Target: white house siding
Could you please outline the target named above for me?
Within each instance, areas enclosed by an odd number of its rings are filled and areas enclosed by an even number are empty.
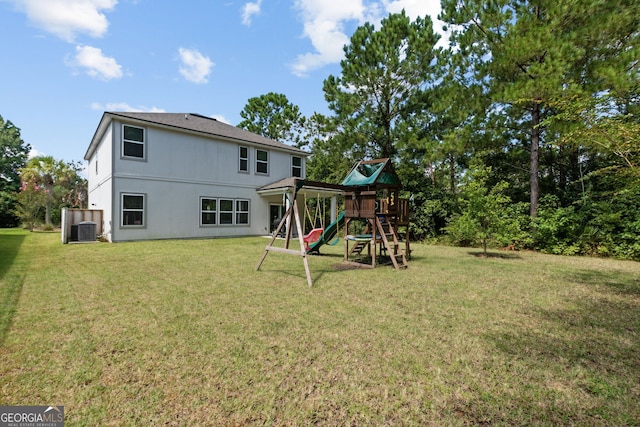
[[[121,178],[115,178],[114,183],[114,191],[116,198],[114,206],[119,222],[114,224],[113,241],[126,240],[140,240],[170,238],[186,238],[223,237],[268,234],[267,213],[263,207],[264,203],[253,188],[230,187],[182,182],[169,182],[160,180]],[[239,199],[246,199],[250,201],[250,225],[226,225],[200,226],[200,197]],[[134,194],[143,194],[145,198],[144,224],[142,228],[124,226],[120,225],[121,193]]]
[[[87,173],[88,177],[88,181],[90,185],[88,189],[88,201],[90,209],[98,209],[103,211],[103,224],[102,226],[103,234],[107,239],[111,239],[111,233],[113,226],[113,205],[112,200],[113,172],[113,134],[110,127],[105,133],[97,149],[89,160]]]
[[[114,214],[109,220],[111,225],[111,240],[116,241],[170,238],[193,238],[260,235],[269,233],[269,201],[256,193],[255,189],[291,175],[291,153],[273,148],[213,139],[195,134],[180,132],[131,123],[145,129],[145,160],[121,159],[121,145],[122,122],[115,120],[111,124],[112,140],[105,135],[102,146],[112,145],[114,163],[111,199],[100,191],[101,200],[113,199],[112,209],[105,207],[105,217]],[[228,225],[200,226],[200,197],[239,199],[249,200],[249,225]],[[145,198],[145,225],[140,228],[121,226],[121,193],[143,194]],[[259,148],[269,152],[269,175],[256,174],[256,152]],[[239,149],[241,145],[249,148],[249,173],[238,172]],[[99,158],[111,158],[99,148],[96,152]],[[103,185],[106,189],[109,183],[108,179]]]
[[[113,126],[115,146],[115,161],[114,174],[141,177],[159,178],[169,180],[210,183],[220,185],[229,185],[250,186],[257,188],[291,175],[291,154],[266,147],[258,147],[240,143],[215,140],[209,138],[147,127],[146,160],[120,159],[122,125],[114,121]],[[255,174],[255,159],[258,148],[269,152],[269,175]],[[240,173],[238,169],[239,145],[250,147],[249,161],[250,167],[249,173]]]

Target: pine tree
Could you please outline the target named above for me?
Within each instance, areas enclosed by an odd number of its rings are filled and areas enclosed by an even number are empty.
[[[486,109],[488,119],[486,123],[498,124],[511,133],[511,145],[516,142],[529,151],[529,163],[530,215],[536,217],[540,188],[539,180],[540,150],[554,134],[544,127],[545,119],[556,112],[552,107],[558,100],[581,96],[591,97],[603,92],[628,87],[637,75],[637,47],[639,3],[628,0],[599,1],[571,0],[566,1],[536,0],[442,0],[442,19],[452,25],[451,41],[455,55],[454,63],[458,75],[473,77],[482,90],[481,96],[486,97],[490,102]],[[519,133],[526,122],[526,139]]]
[[[339,77],[331,75],[324,82],[325,97],[336,117],[345,139],[356,145],[355,150],[364,157],[393,157],[397,152],[397,125],[403,118],[415,113],[416,103],[431,80],[435,55],[434,47],[440,37],[433,32],[432,22],[429,16],[412,21],[403,13],[393,14],[382,20],[380,29],[376,30],[372,24],[367,23],[357,29],[351,38],[350,44],[344,47],[345,59],[341,61],[341,73]]]

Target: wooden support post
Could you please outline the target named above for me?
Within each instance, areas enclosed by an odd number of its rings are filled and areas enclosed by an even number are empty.
[[[344,236],[345,246],[344,257],[344,261],[348,261],[349,251],[349,240],[347,239],[349,227],[349,224],[351,220],[351,218],[345,218],[344,229]]]
[[[271,251],[293,255],[302,256],[307,280],[309,286],[312,287],[312,280],[308,263],[304,240],[304,236],[300,220],[300,216],[298,210],[297,197],[297,193],[294,193],[293,200],[293,204],[288,208],[286,213],[281,220],[278,226],[274,232],[270,241],[265,248],[265,250],[260,260],[255,269],[256,271],[259,270],[267,255]],[[283,248],[273,246],[274,243],[281,229],[288,220],[291,224],[291,219],[295,220],[300,246],[300,250],[298,251],[289,248],[292,226],[287,227],[285,239],[285,247]]]
[[[303,258],[303,262],[309,287],[313,286],[312,285],[312,280],[309,268],[308,262],[307,255],[304,242],[304,236],[301,225],[300,220],[297,202],[296,198],[294,197],[293,208],[300,246],[300,254]]]
[[[370,255],[372,259],[372,267],[374,268],[376,267],[377,245],[377,235],[376,237],[377,230],[375,226],[375,219],[369,219],[371,232],[371,236],[372,238],[369,244],[369,249]]]
[[[273,244],[275,241],[282,228],[286,222],[287,217],[289,216],[291,212],[292,206],[290,206],[281,220],[279,224],[273,233],[272,237],[270,241],[267,245],[263,254],[260,260],[255,269],[257,271],[259,270],[267,255],[269,250],[273,248]],[[286,247],[288,250],[288,245]]]

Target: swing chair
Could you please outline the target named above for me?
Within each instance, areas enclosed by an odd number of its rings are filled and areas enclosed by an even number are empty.
[[[316,206],[314,212],[314,217],[311,221],[311,215],[308,205],[305,200],[305,212],[304,223],[306,227],[307,217],[312,228],[308,234],[304,235],[303,239],[305,243],[305,248],[308,253],[310,249],[309,245],[319,240],[322,235],[324,231],[324,214],[320,218],[321,220],[319,224],[318,219],[321,213],[320,204],[320,198],[319,193],[316,198]]]
[[[326,207],[326,202],[323,198],[322,208],[320,204],[320,194],[317,194],[316,198],[316,204],[312,223],[311,214],[307,204],[305,201],[305,226],[307,222],[307,217],[312,228],[310,232],[303,237],[305,244],[306,251],[309,252],[312,250],[309,245],[315,243],[321,239],[323,239],[325,244],[335,246],[339,241],[339,237],[337,237],[331,242],[326,240],[324,235],[325,229]]]
[[[336,220],[325,228],[323,219],[320,223],[321,227],[315,227],[323,231],[305,235],[303,231],[306,225],[306,214],[308,214],[311,221],[311,216],[305,201],[305,209],[300,206],[299,194],[304,196],[318,190],[316,204],[316,222],[322,212],[319,197],[326,194],[337,195],[342,193],[343,187],[339,185],[325,183],[294,178],[289,178],[265,187],[259,190],[259,194],[267,194],[282,193],[283,201],[287,208],[286,212],[279,222],[266,246],[263,254],[255,269],[259,270],[269,253],[274,252],[302,257],[308,285],[312,287],[312,280],[308,262],[308,255],[324,243],[323,237],[332,238],[340,224],[344,224],[344,212],[341,212]],[[290,248],[293,229],[297,232],[295,239],[299,241],[300,250]],[[276,242],[281,231],[284,231],[284,247]],[[308,236],[308,242],[304,241],[304,236]],[[305,246],[309,247],[310,251],[306,250]]]

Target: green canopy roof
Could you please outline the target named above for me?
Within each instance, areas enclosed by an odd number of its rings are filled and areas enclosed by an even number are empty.
[[[348,186],[369,186],[381,184],[395,186],[401,186],[400,180],[391,166],[389,159],[377,159],[379,160],[361,161],[355,166],[343,181],[341,185]]]

